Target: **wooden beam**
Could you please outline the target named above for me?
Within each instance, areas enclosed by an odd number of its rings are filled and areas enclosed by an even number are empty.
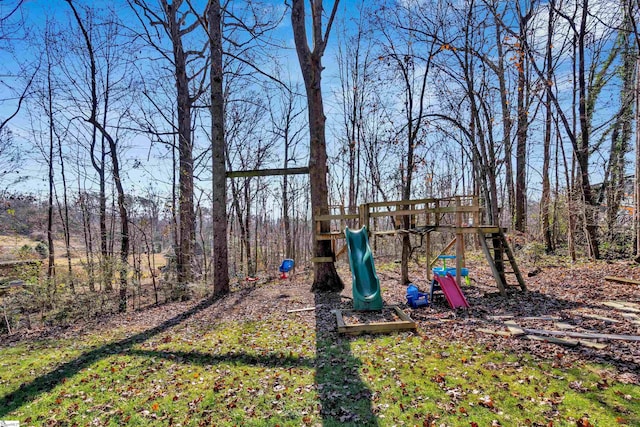
[[[340,250],[335,253],[335,257],[336,259],[340,257],[343,253],[346,253],[347,247],[346,243]]]
[[[634,306],[627,305],[627,303],[622,302],[610,301],[606,301],[602,303],[602,304],[606,306],[614,308],[618,310],[625,311],[633,313],[640,313],[640,309],[639,309]]]
[[[630,335],[611,334],[591,333],[587,333],[567,331],[542,330],[534,329],[529,329],[525,328],[524,331],[526,334],[539,335],[557,335],[570,337],[577,338],[600,339],[616,340],[633,341],[640,341],[640,336]]]
[[[306,307],[304,308],[287,310],[287,313],[294,313],[310,311],[316,310],[316,309],[315,305],[314,307]]]
[[[499,330],[495,330],[484,328],[476,328],[476,331],[479,332],[483,333],[488,334],[505,337],[510,337],[513,335],[509,332]]]
[[[359,219],[360,215],[358,214],[328,214],[326,215],[318,215],[314,216],[314,221],[336,220],[358,219]]]
[[[606,280],[619,283],[627,284],[640,285],[640,280],[637,280],[619,277],[609,276],[605,276],[605,280]]]
[[[578,346],[580,342],[576,340],[565,339],[561,338],[553,337],[543,337],[536,335],[525,335],[529,340],[533,340],[546,342],[563,345],[567,346],[572,347]]]
[[[512,336],[518,336],[525,335],[525,331],[518,326],[514,321],[507,321],[503,323],[505,324]]]
[[[226,177],[229,178],[254,177],[257,176],[269,176],[288,175],[305,174],[309,174],[309,167],[301,167],[297,168],[275,169],[262,169],[243,171],[226,171]]]
[[[323,233],[319,233],[315,235],[316,240],[320,241],[323,240],[329,240],[340,239],[344,238],[344,233],[339,231],[331,231],[333,232]]]
[[[346,313],[355,312],[352,310],[333,310],[332,312],[336,315],[336,319],[339,333],[345,333],[351,335],[357,335],[361,333],[383,333],[407,330],[414,330],[417,328],[417,324],[405,313],[398,306],[390,306],[395,312],[402,320],[398,321],[384,322],[371,322],[360,324],[348,324],[344,321],[343,312]]]

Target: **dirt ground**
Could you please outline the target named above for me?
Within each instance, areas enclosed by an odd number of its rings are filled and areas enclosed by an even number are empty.
[[[569,346],[529,339],[525,336],[498,336],[477,331],[483,329],[507,332],[504,321],[511,320],[521,327],[530,329],[625,335],[640,335],[640,285],[615,283],[604,279],[605,275],[640,279],[640,267],[627,262],[605,263],[588,263],[570,266],[558,265],[530,268],[521,266],[528,290],[510,289],[506,297],[501,296],[487,265],[481,261],[468,261],[472,285],[463,285],[462,289],[471,307],[466,310],[451,310],[443,295],[435,296],[430,306],[412,309],[406,305],[406,287],[399,284],[399,267],[378,269],[385,305],[398,305],[417,322],[419,334],[453,341],[472,342],[479,347],[506,352],[527,352],[541,358],[557,358],[566,363],[579,359],[616,366],[619,380],[640,385],[640,341],[612,340],[598,340],[605,348],[593,348],[582,345]],[[231,293],[193,315],[190,321],[212,323],[239,320],[294,320],[306,323],[320,334],[336,334],[336,321],[331,309],[351,309],[351,275],[347,265],[343,263],[338,266],[346,288],[339,294],[315,294],[311,292],[312,275],[309,269],[296,271],[290,279],[264,278],[256,282],[235,284]],[[175,317],[196,305],[198,301],[173,303],[73,326],[65,330],[32,331],[11,337],[11,341],[37,338],[39,334],[68,336],[106,327],[124,327],[132,331],[143,331]],[[413,264],[410,277],[422,291],[428,291],[424,270]],[[292,313],[286,311],[310,307],[317,309]]]

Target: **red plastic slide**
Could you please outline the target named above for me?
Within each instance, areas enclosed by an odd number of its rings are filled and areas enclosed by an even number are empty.
[[[459,307],[463,307],[468,308],[470,306],[463,294],[454,277],[449,273],[447,273],[446,276],[442,276],[434,275],[434,277],[437,281],[447,300],[452,309],[455,309]]]

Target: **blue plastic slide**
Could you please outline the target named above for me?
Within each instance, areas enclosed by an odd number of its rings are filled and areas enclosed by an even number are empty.
[[[372,252],[368,242],[368,233],[366,227],[363,227],[359,230],[351,230],[347,227],[345,230],[345,234],[349,256],[349,261],[352,274],[353,286],[352,284],[354,309],[364,311],[368,311],[381,310],[383,303],[381,295],[380,284],[379,279],[376,273]]]

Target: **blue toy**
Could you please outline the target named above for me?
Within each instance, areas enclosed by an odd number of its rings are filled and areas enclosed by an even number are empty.
[[[291,271],[294,267],[295,263],[293,259],[284,259],[282,262],[281,267],[280,265],[279,270],[281,273],[280,279],[284,279],[288,278],[287,273]]]
[[[427,293],[419,292],[418,288],[414,284],[410,284],[407,288],[407,294],[406,296],[407,300],[407,304],[413,308],[416,308],[428,305],[428,297]]]

